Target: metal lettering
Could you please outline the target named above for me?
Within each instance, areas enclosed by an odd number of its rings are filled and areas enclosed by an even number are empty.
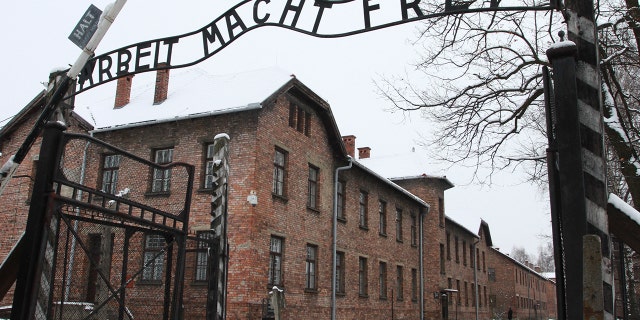
[[[140,63],[142,58],[144,57],[148,57],[152,54],[151,53],[150,51],[143,51],[143,49],[149,49],[151,46],[151,42],[140,43],[136,48],[136,53],[135,70],[138,71],[146,70],[150,68],[150,64],[141,65]],[[158,50],[156,47],[156,59],[157,61]],[[158,46],[158,44],[156,41],[156,46]]]
[[[295,6],[296,5],[292,5],[292,0],[287,0],[287,3],[285,7],[280,20],[279,23],[280,24],[284,25],[284,22],[289,11],[293,11],[295,14],[292,22],[290,26],[295,27],[302,10],[302,8],[305,2],[305,0],[300,0],[300,1],[299,5]]]
[[[258,24],[262,24],[268,21],[270,15],[269,13],[265,14],[263,18],[259,18],[258,15],[258,7],[261,2],[268,4],[270,3],[270,0],[258,0],[254,3],[253,10],[253,15],[254,21]]]
[[[480,1],[474,0],[444,0],[444,7],[432,12],[425,11],[420,5],[422,0],[399,0],[399,10],[392,6],[381,6],[380,1],[362,0],[361,4],[351,0],[242,0],[202,29],[179,36],[153,40],[124,47],[90,59],[79,78],[76,94],[98,85],[127,75],[160,69],[186,67],[201,62],[223,49],[234,40],[248,31],[264,26],[272,26],[285,28],[305,34],[318,37],[333,38],[348,36],[428,18],[468,12],[503,11],[507,9],[520,11],[529,9],[525,7],[503,7],[496,9],[501,0]],[[328,33],[319,31],[320,25],[326,13],[337,14],[351,13],[354,9],[361,10],[363,20],[350,19],[341,30],[335,30]],[[201,54],[195,53],[191,46],[179,46],[180,43],[202,45]],[[534,10],[549,10],[554,8],[549,4],[530,8]],[[377,9],[379,13],[373,21],[370,14]]]
[[[364,16],[365,28],[371,28],[370,13],[371,11],[380,9],[380,5],[378,4],[373,5],[369,5],[370,0],[363,0],[363,6]]]
[[[231,11],[230,13],[225,16],[226,21],[227,25],[227,29],[229,34],[229,41],[232,41],[235,37],[239,35],[247,29],[246,25],[244,24],[242,20],[238,15],[236,11]],[[243,30],[237,35],[234,34],[234,29],[239,27]],[[232,22],[231,18],[233,18],[236,22]]]

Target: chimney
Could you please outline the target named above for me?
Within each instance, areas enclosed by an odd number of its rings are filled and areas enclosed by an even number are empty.
[[[164,69],[162,70],[157,70],[156,79],[154,99],[153,105],[160,104],[166,100],[168,95],[169,73],[169,69]],[[166,64],[159,64],[160,67],[166,66]]]
[[[116,95],[115,98],[114,109],[119,109],[127,105],[130,101],[131,89],[132,83],[132,79],[134,75],[127,75],[129,76],[122,77],[117,79]]]
[[[371,148],[369,147],[360,147],[362,148],[358,148],[359,155],[359,159],[366,159],[370,158],[370,154]]]
[[[349,136],[343,136],[342,138],[348,155],[352,157],[353,158],[355,158],[355,141],[356,137],[352,135],[347,135]]]

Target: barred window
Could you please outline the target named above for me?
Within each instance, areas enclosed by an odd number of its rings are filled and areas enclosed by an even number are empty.
[[[208,280],[208,275],[209,249],[211,246],[211,242],[213,239],[213,233],[210,231],[200,231],[195,235],[198,239],[197,246],[196,260],[195,273],[194,279],[196,282]]]
[[[417,216],[416,214],[412,212],[411,215],[411,245],[413,246],[417,246],[418,242],[418,221]]]
[[[396,208],[396,239],[399,243],[403,241],[403,221],[402,209],[398,208]]]
[[[275,285],[282,286],[283,282],[282,275],[282,269],[283,251],[284,239],[276,236],[272,236],[270,242],[270,254],[269,273],[269,277],[268,281],[269,285]]]
[[[386,206],[386,202],[380,199],[379,204],[379,234],[381,235],[385,235],[386,237],[387,229],[387,217]]]
[[[318,263],[317,262],[317,246],[308,244],[306,250],[306,260],[305,264],[306,266],[305,270],[306,280],[306,290],[317,290],[317,267]]]
[[[337,192],[337,218],[342,220],[346,220],[345,213],[345,183],[342,181],[338,181]]]
[[[364,297],[368,296],[368,277],[367,262],[367,258],[361,257],[359,257],[359,278],[358,282],[359,286],[359,291],[358,291],[360,296]]]
[[[403,267],[401,266],[397,266],[396,270],[396,274],[397,298],[400,301],[404,299],[404,293],[403,295],[404,289],[403,281],[404,277],[403,272]]]
[[[162,277],[164,266],[164,253],[165,239],[162,235],[154,234],[147,234],[145,237],[143,260],[144,266],[145,266],[142,274],[142,280],[149,281],[162,281]]]
[[[170,191],[171,169],[154,169],[153,175],[152,192],[166,192]],[[154,155],[154,159],[155,163],[160,164],[170,164],[173,160],[173,148],[166,149],[161,149],[155,150]]]
[[[359,200],[359,226],[366,229],[368,226],[368,193],[364,191],[360,191]]]
[[[342,294],[346,293],[345,292],[345,256],[344,252],[338,252],[340,251],[336,252],[336,292]]]
[[[318,208],[318,198],[319,190],[318,186],[319,180],[319,168],[309,165],[308,188],[308,198],[307,205],[309,208],[316,209]]]
[[[285,183],[286,177],[286,164],[287,156],[286,152],[280,149],[276,148],[275,152],[274,161],[273,187],[272,190],[273,194],[280,196],[285,196],[286,187]]]
[[[387,266],[386,262],[381,261],[379,264],[379,298],[382,299],[386,299],[387,297]]]
[[[115,194],[117,189],[118,174],[120,163],[120,155],[105,155],[104,157],[102,175],[102,181],[101,190],[106,193]]]

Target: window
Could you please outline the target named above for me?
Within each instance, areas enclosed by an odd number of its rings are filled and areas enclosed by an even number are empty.
[[[465,302],[465,306],[468,306],[469,304],[468,283],[466,280],[464,283],[464,288]]]
[[[208,280],[207,272],[208,270],[208,250],[211,246],[209,242],[213,240],[213,233],[209,231],[200,231],[195,234],[198,239],[197,246],[195,272],[194,281],[199,282]]]
[[[398,208],[396,208],[396,239],[398,242],[402,242],[403,240],[402,218],[402,209]]]
[[[418,284],[417,269],[413,268],[411,270],[411,297],[412,301],[417,301],[418,299]]]
[[[282,267],[283,251],[284,239],[276,236],[272,236],[270,242],[270,255],[269,274],[268,279],[269,285],[275,285],[282,286],[283,282],[282,275]]]
[[[379,234],[382,235],[386,236],[387,223],[386,202],[380,199],[379,204]]]
[[[154,169],[152,188],[151,192],[169,192],[170,190],[171,169]],[[161,149],[155,150],[154,155],[154,162],[158,164],[167,164],[172,162],[173,154],[173,148],[169,148],[165,149]]]
[[[285,189],[286,169],[286,165],[287,155],[285,151],[276,148],[275,152],[274,161],[273,187],[272,190],[273,194],[280,196],[285,196]]]
[[[207,189],[211,189],[213,187],[213,183],[215,179],[214,176],[214,160],[213,158],[215,153],[214,148],[214,143],[206,145],[205,171],[205,175],[203,188]]]
[[[345,213],[345,183],[342,181],[338,181],[337,192],[337,218],[340,220],[346,220]]]
[[[479,263],[480,257],[479,248],[476,248],[476,259],[474,263],[476,265],[476,269],[479,270],[480,270],[480,266]]]
[[[450,243],[451,237],[450,232],[446,232],[446,249],[447,255],[446,253],[447,260],[451,260],[451,256]]]
[[[483,250],[482,255],[482,268],[483,272],[486,272],[486,264],[485,257],[485,253]]]
[[[116,194],[117,190],[118,173],[120,164],[120,155],[105,155],[104,157],[102,175],[102,180],[101,191],[111,194]]]
[[[440,272],[441,274],[445,274],[446,270],[445,269],[445,259],[444,244],[440,244]]]
[[[289,113],[289,126],[306,135],[309,136],[310,128],[310,121],[311,117],[310,113],[306,111],[300,107],[294,104],[290,104]]]
[[[411,213],[411,245],[413,246],[417,246],[418,237],[417,230],[417,223],[418,225],[417,219],[418,221],[417,216],[415,213]]]
[[[464,239],[462,242],[462,246],[463,254],[462,252],[463,261],[463,265],[466,266],[467,264],[467,257],[466,242]]]
[[[368,289],[367,268],[367,258],[361,257],[359,257],[359,278],[358,282],[359,286],[359,291],[358,291],[360,296],[364,297],[368,296]]]
[[[337,251],[336,254],[336,293],[343,294],[345,293],[345,256],[344,252]]]
[[[450,278],[447,278],[447,282],[448,284],[447,288],[452,289],[453,289],[453,285],[452,278],[448,277]],[[449,298],[449,296],[447,296],[448,304],[451,305],[453,304],[453,299]]]
[[[459,294],[461,288],[460,284],[460,280],[456,280],[456,289],[458,293],[456,298],[457,300],[457,305],[461,305],[461,298]]]
[[[317,290],[317,246],[313,245],[307,245],[306,252],[306,260],[305,264],[306,266],[305,270],[306,280],[306,289],[309,290],[313,290],[313,291]]]
[[[496,281],[496,276],[495,269],[490,267],[489,269],[488,267],[488,280],[494,282]]]
[[[469,246],[469,263],[471,268],[475,267],[474,266],[474,261],[473,257],[474,255],[473,244],[470,243]]]
[[[141,280],[153,282],[158,282],[162,281],[162,277],[164,262],[164,250],[165,240],[163,236],[155,234],[147,234],[145,237],[143,260],[144,268]]]
[[[401,301],[402,300],[404,299],[403,290],[404,286],[403,285],[403,267],[401,266],[397,266],[396,271],[396,278],[397,300]]]
[[[460,259],[459,258],[459,240],[457,236],[455,236],[454,247],[455,245],[455,259],[456,263],[459,263]]]
[[[439,223],[440,227],[444,227],[445,222],[444,213],[444,201],[442,198],[438,198],[438,207]]]
[[[367,210],[368,204],[368,193],[364,191],[360,191],[359,200],[359,226],[362,228],[367,229],[368,225],[368,214]]]
[[[380,299],[387,299],[387,266],[386,262],[380,262],[379,265],[379,295]]]
[[[312,209],[318,209],[318,195],[319,187],[318,189],[319,175],[319,168],[309,165],[308,189],[308,197],[307,206]]]

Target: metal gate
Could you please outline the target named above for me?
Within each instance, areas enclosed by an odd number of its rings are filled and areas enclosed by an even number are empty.
[[[42,237],[39,254],[30,256],[39,271],[31,301],[24,303],[36,319],[162,319],[205,318],[207,286],[188,286],[188,299],[183,299],[186,263],[191,260],[206,273],[206,249],[212,246],[211,237],[187,236],[194,167],[185,163],[157,164],[85,135],[65,134],[61,128],[50,128],[45,131],[41,157],[48,148],[55,152],[55,162],[50,179],[50,190],[42,198],[46,200]],[[58,148],[45,147],[48,135],[58,135]],[[46,175],[46,164],[39,164],[38,175]]]

